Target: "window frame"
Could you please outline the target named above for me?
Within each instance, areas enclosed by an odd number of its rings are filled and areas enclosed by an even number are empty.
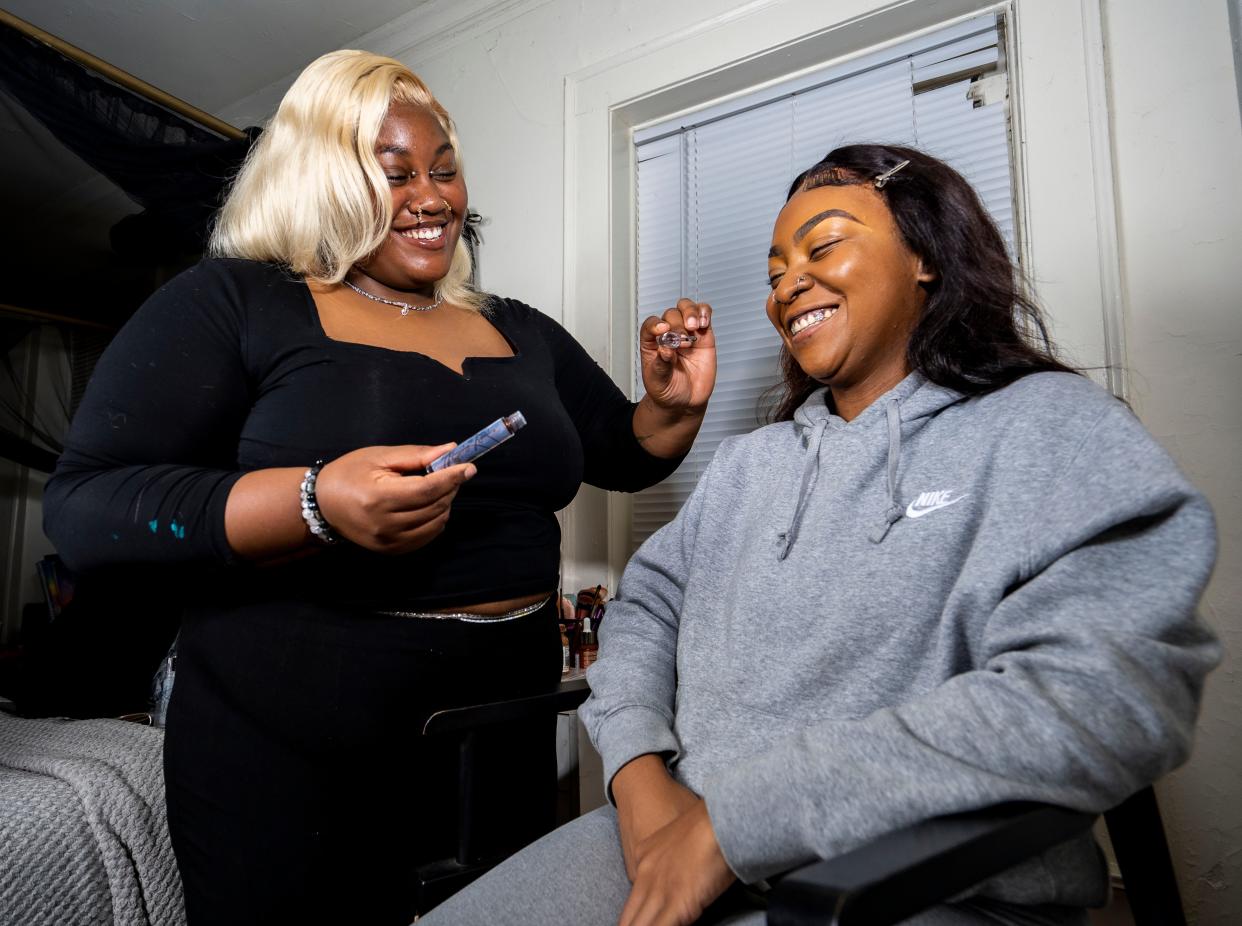
[[[752,222],[773,220],[794,175],[836,144],[868,139],[920,146],[962,170],[999,225],[1010,253],[1016,253],[1015,198],[1004,15],[991,11],[845,62],[833,62],[748,95],[632,130],[636,167],[636,311],[639,318],[673,304],[680,294],[710,301],[715,308],[722,351],[711,408],[689,457],[669,480],[631,497],[630,550],[675,515],[725,435],[743,433],[765,424],[779,380],[776,359],[780,341],[762,311],[768,230]],[[720,240],[719,227],[742,215],[749,224]],[[637,369],[630,391],[636,399],[644,393]]]
[[[949,0],[934,4],[907,1],[883,6],[871,0],[854,0],[852,17],[840,19],[842,7],[803,0],[762,0],[671,37],[658,47],[642,47],[567,77],[565,87],[565,325],[623,388],[633,380],[632,341],[635,328],[634,129],[741,96],[811,70],[877,51],[982,13],[1004,14],[1014,159],[1015,227],[1020,260],[1037,286],[1071,361],[1084,366],[1124,366],[1119,294],[1111,282],[1119,276],[1109,128],[1099,40],[1100,0]],[[566,582],[606,573],[613,588],[625,562],[630,518],[628,498],[587,488],[563,516]]]

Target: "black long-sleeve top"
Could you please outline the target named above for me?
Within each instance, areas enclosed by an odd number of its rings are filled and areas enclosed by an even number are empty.
[[[219,594],[271,595],[390,608],[448,607],[534,594],[557,586],[560,534],[554,513],[571,502],[582,481],[607,489],[637,491],[666,477],[680,461],[655,458],[643,450],[631,432],[634,406],[559,324],[518,301],[492,298],[486,316],[513,347],[514,357],[466,358],[461,374],[422,354],[333,340],[325,334],[306,283],[273,265],[243,260],[207,259],[168,283],[141,307],[102,356],[70,431],[65,451],[45,491],[45,530],[69,566],[81,570],[122,563],[190,565]],[[456,442],[516,409],[524,413],[529,425],[478,463],[478,474],[456,496],[446,531],[424,548],[399,556],[376,554],[345,543],[302,561],[271,569],[256,569],[236,562],[225,537],[224,511],[230,489],[244,472],[273,467],[303,467],[365,446]]]

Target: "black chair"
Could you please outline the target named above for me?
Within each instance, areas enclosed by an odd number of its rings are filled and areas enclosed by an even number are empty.
[[[487,811],[476,755],[480,735],[497,726],[573,710],[587,698],[590,692],[584,677],[561,682],[559,690],[536,696],[442,710],[431,715],[423,726],[422,735],[429,737],[452,737],[457,743],[458,801],[458,837],[455,856],[420,866],[416,871],[417,909],[422,913],[428,911],[489,870],[521,846],[506,843],[499,833],[495,816]],[[545,833],[554,828],[556,821],[553,812],[547,820]]]
[[[885,835],[843,855],[809,864],[781,878],[769,897],[767,921],[771,926],[888,926],[899,922],[1027,859],[1088,830],[1096,819],[1093,815],[1044,804],[1014,803],[925,821]],[[1136,926],[1186,926],[1153,790],[1148,786],[1104,815]]]
[[[1147,786],[1104,815],[1111,843],[1121,872],[1126,894],[1136,926],[1187,926],[1165,833],[1154,790]]]

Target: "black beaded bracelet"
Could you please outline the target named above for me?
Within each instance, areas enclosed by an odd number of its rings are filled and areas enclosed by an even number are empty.
[[[339,539],[331,527],[322,516],[316,499],[315,486],[319,472],[326,463],[321,459],[315,462],[313,466],[306,471],[301,486],[300,494],[302,515],[311,534],[324,543],[330,545],[336,544]]]

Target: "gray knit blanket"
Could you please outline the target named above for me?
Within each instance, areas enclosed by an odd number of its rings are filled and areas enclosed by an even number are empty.
[[[0,712],[0,926],[109,926],[178,926],[185,922],[181,885],[167,829],[161,756],[163,735],[159,729],[118,720],[23,720]]]

